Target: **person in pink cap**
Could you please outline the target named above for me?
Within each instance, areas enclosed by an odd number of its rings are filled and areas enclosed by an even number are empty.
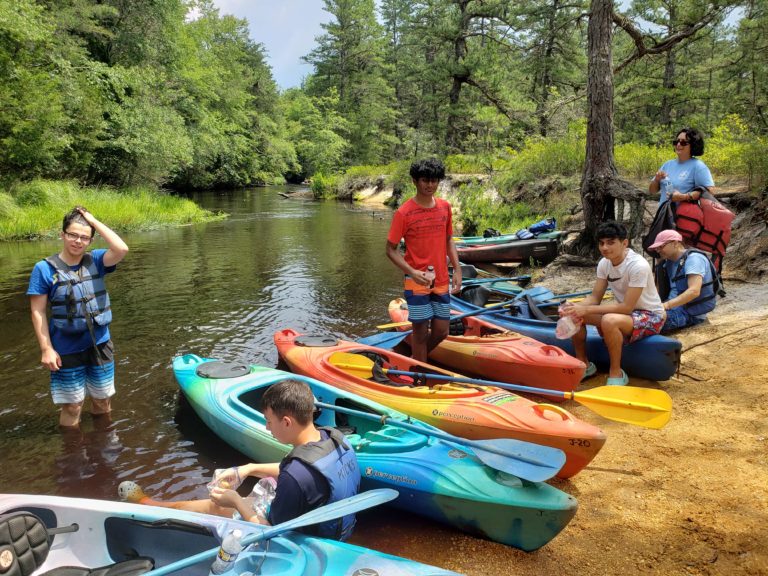
[[[718,276],[707,253],[694,248],[687,248],[680,233],[675,230],[668,229],[659,232],[650,248],[658,253],[663,261],[662,266],[663,273],[659,278],[659,290],[667,316],[662,332],[666,333],[686,327],[696,325],[705,321],[708,313],[715,309],[719,283]]]

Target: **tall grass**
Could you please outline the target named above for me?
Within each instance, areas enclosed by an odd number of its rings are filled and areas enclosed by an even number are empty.
[[[51,181],[40,179],[14,185],[8,191],[0,191],[0,240],[23,239],[48,236],[53,237],[59,232],[63,215],[75,205],[82,205],[115,230],[129,231],[200,222],[224,218],[225,214],[215,214],[199,207],[192,201],[160,192],[151,188],[139,187],[119,191],[106,187],[80,187],[77,183],[69,181]]]

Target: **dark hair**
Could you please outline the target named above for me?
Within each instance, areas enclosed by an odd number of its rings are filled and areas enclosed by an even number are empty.
[[[687,139],[690,143],[691,149],[691,156],[700,156],[704,154],[704,138],[702,133],[696,129],[688,127],[684,127],[675,133],[675,137],[681,133],[685,133]]]
[[[443,179],[445,176],[445,168],[443,162],[435,158],[429,158],[416,161],[411,164],[409,172],[411,177],[416,180],[420,178],[430,178]]]
[[[599,241],[603,239],[616,239],[623,240],[627,239],[628,235],[626,227],[622,224],[618,222],[612,220],[606,221],[599,224],[596,231],[596,239]]]
[[[66,232],[70,224],[74,222],[81,225],[89,227],[91,230],[91,236],[95,235],[95,228],[90,224],[88,222],[79,211],[79,210],[84,208],[80,206],[76,206],[63,217],[62,231]]]
[[[276,416],[281,418],[286,415],[293,418],[298,424],[305,426],[312,422],[314,409],[314,396],[309,386],[304,382],[292,379],[286,379],[269,387],[262,397],[260,404],[263,413],[268,407]]]

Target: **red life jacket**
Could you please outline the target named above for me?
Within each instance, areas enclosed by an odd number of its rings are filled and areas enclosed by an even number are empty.
[[[719,273],[722,268],[722,261],[731,236],[731,224],[735,215],[715,198],[712,194],[698,187],[702,194],[696,202],[680,202],[675,204],[675,227],[682,236],[686,245],[703,250],[712,254],[715,267]]]

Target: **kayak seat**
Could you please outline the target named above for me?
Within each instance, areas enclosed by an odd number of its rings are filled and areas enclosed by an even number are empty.
[[[38,516],[26,511],[18,511],[0,516],[0,573],[4,576],[28,576],[36,572],[46,561],[54,536],[61,533],[78,531],[77,523],[67,527],[49,529]],[[97,568],[77,567],[72,566],[58,567],[40,574],[39,576],[137,576],[151,571],[154,567],[154,560],[146,557],[139,557]]]
[[[449,335],[454,336],[461,336],[465,334],[465,325],[462,318],[451,318],[449,325]]]
[[[476,306],[481,307],[488,303],[491,293],[490,289],[483,285],[477,285],[471,286],[462,289],[460,298]]]

